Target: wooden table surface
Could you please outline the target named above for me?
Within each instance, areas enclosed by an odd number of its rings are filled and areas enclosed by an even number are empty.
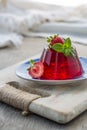
[[[0,130],[87,130],[87,110],[78,117],[69,123],[65,125],[61,125],[57,123],[47,119],[31,113],[29,116],[25,117],[21,115],[21,111],[3,103],[0,103]],[[0,50],[0,69],[3,69],[0,72],[2,74],[4,68],[5,68],[12,65],[13,64],[17,63],[41,52],[43,48],[45,43],[45,39],[37,38],[26,38],[23,43],[21,47],[17,48],[10,47],[8,48],[4,48]],[[75,44],[79,55],[87,57],[87,46],[83,46],[78,44]]]

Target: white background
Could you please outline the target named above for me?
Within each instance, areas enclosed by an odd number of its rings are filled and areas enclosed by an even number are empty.
[[[77,6],[83,4],[87,4],[87,0],[30,0],[33,1],[37,1],[43,3],[41,2],[45,3],[49,3],[58,5],[69,6]]]

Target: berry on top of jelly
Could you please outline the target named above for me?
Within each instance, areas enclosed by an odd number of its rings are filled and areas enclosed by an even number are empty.
[[[47,38],[47,42],[51,43],[49,44],[51,45],[55,45],[53,44],[59,43],[63,44],[64,43],[64,39],[57,34],[53,36],[49,36],[51,37]]]
[[[45,50],[42,53],[40,60],[43,63],[44,67],[44,72],[42,76],[41,75],[40,79],[55,80],[65,80],[75,78],[81,76],[83,74],[83,70],[77,54],[77,52],[75,48],[73,48],[72,43],[70,38],[63,39],[62,37],[59,37],[59,35],[50,36],[47,40],[49,43],[48,47],[43,49]]]
[[[47,42],[49,42],[49,47],[54,50],[58,52],[60,52],[64,54],[65,56],[69,56],[70,55],[75,56],[75,52],[73,47],[72,44],[71,39],[69,37],[65,39],[64,39],[58,35],[53,35],[55,36],[49,36],[51,37],[47,38]]]

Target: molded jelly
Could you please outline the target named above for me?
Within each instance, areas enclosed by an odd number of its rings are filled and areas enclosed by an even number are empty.
[[[74,58],[72,55],[66,56],[62,53],[59,53],[50,48],[45,48],[43,51],[43,52],[41,56],[40,60],[44,65],[44,72],[40,79],[55,80],[62,80],[71,79],[81,76],[83,74],[83,70],[77,54],[77,53],[76,51],[76,55]]]

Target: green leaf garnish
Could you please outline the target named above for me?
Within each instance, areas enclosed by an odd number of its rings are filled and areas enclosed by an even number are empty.
[[[30,62],[30,67],[28,69],[27,67],[28,72],[30,68],[31,67],[33,67],[35,63],[34,60],[31,59]]]
[[[71,56],[75,57],[75,52],[73,46],[72,48],[72,43],[70,38],[66,38],[64,42],[64,44],[58,43],[55,44],[51,46],[52,49],[58,52],[64,53],[65,56],[73,55]]]
[[[31,59],[30,62],[30,66],[34,66],[35,63],[34,60]]]
[[[59,52],[63,52],[63,47],[61,43],[57,43],[53,45],[52,46],[51,48],[56,51]]]
[[[69,38],[65,39],[64,44],[63,43],[64,48],[71,48],[72,44],[71,45],[71,40],[72,39]]]

